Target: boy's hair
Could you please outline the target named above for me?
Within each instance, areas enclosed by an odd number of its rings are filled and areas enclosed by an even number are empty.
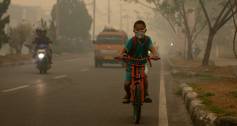
[[[143,20],[139,20],[134,23],[134,28],[135,28],[137,24],[141,24],[145,26],[146,28],[146,24]]]

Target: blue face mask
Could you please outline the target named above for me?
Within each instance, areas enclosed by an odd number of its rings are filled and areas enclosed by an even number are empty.
[[[144,38],[145,34],[144,32],[139,32],[141,31],[135,33],[135,34],[138,39],[140,39]]]

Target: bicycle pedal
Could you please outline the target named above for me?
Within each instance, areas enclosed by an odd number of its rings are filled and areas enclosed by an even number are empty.
[[[121,103],[126,104],[130,104],[130,101],[124,101]]]
[[[152,100],[150,99],[145,99],[144,102],[147,103],[152,103]]]

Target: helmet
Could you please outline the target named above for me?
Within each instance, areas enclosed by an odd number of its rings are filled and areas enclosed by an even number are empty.
[[[47,32],[47,30],[45,29],[40,28],[36,28],[35,33],[36,31],[36,34],[40,35],[48,33]]]

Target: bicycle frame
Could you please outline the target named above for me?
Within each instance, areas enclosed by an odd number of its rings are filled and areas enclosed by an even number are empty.
[[[144,92],[145,88],[144,90],[145,86],[144,88],[145,76],[145,65],[132,64],[132,78],[130,88],[131,95],[130,100],[133,104],[135,101],[135,94],[136,86],[139,85],[140,85],[141,89],[141,103],[144,103],[145,95],[145,90]]]
[[[134,122],[137,124],[139,124],[140,119],[141,115],[141,107],[145,100],[145,76],[146,78],[145,71],[145,64],[141,62],[145,60],[147,60],[149,63],[151,67],[151,60],[158,60],[161,58],[152,58],[148,57],[139,59],[128,57],[115,57],[115,59],[120,60],[122,60],[126,62],[131,61],[135,61],[135,63],[131,64],[131,73],[132,78],[130,88],[131,97],[130,95],[130,101],[133,105],[134,113]]]

